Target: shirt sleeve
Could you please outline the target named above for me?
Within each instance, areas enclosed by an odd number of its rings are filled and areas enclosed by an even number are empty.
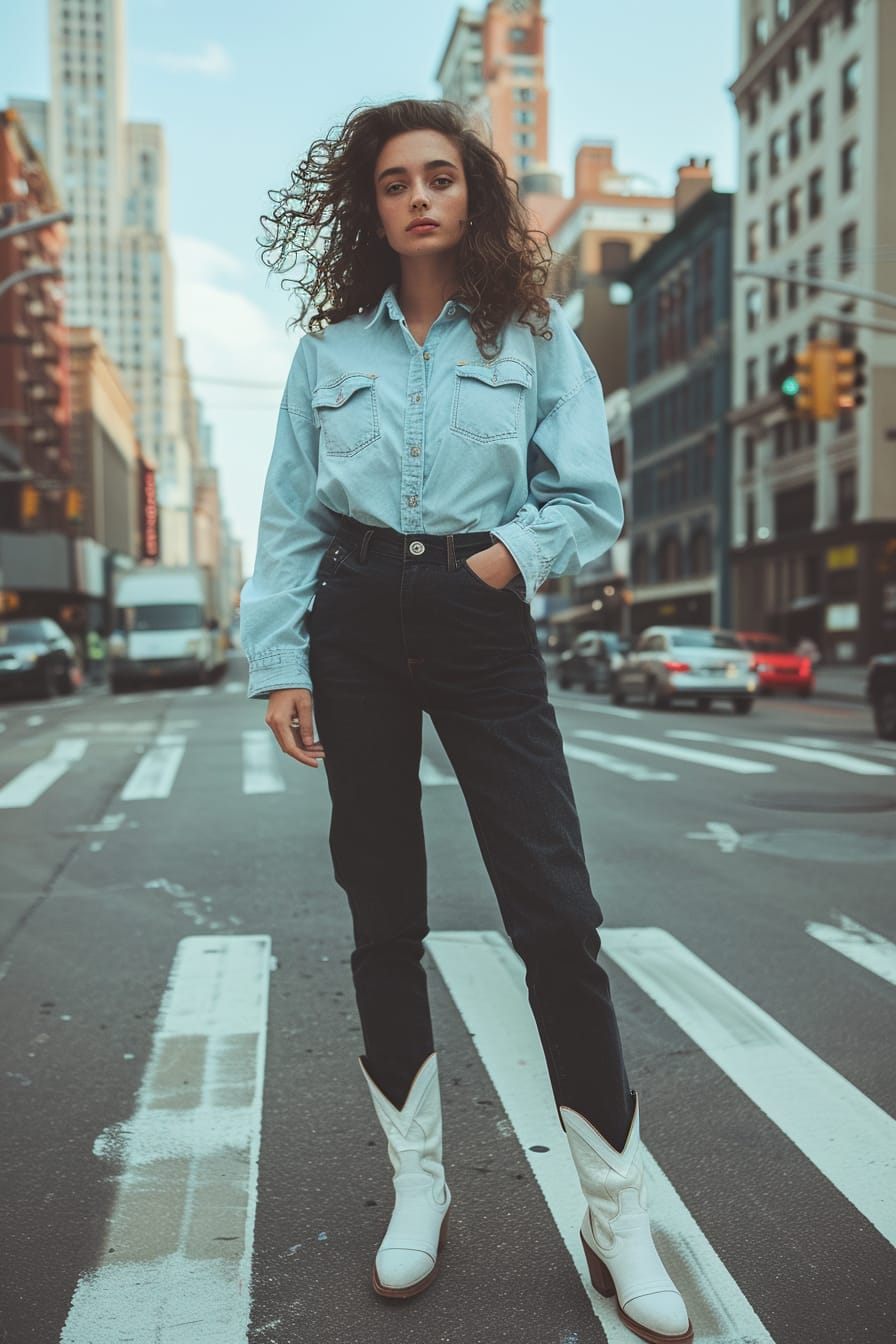
[[[272,453],[264,487],[254,571],[242,589],[240,608],[240,639],[249,664],[249,698],[265,698],[276,689],[311,688],[306,618],[316,587],[317,570],[333,530],[333,514],[316,498],[318,431],[311,416],[309,387],[299,346],[278,417]]]
[[[598,374],[559,306],[552,301],[550,326],[554,337],[549,341],[539,340],[537,422],[529,447],[529,493],[524,505],[513,519],[491,533],[508,547],[525,579],[527,601],[550,575],[574,573],[606,552],[620,535],[624,520],[622,498],[612,463],[604,402]]]

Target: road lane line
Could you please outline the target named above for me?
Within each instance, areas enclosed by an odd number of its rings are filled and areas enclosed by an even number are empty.
[[[577,736],[624,746],[649,753],[686,761],[737,774],[774,773],[777,767],[765,763],[722,755],[637,737],[632,735],[615,735],[592,730],[576,730]]]
[[[282,792],[286,789],[278,757],[278,749],[270,731],[265,730],[245,730],[242,734],[242,789],[244,794],[268,794]]]
[[[88,741],[82,737],[58,741],[47,757],[27,767],[0,790],[0,808],[6,809],[21,808],[32,805],[37,799],[70,769],[73,764],[82,759],[87,749]]]
[[[522,964],[500,933],[474,932],[431,933],[425,941],[471,1035],[537,1181],[606,1336],[608,1344],[631,1344],[632,1336],[619,1319],[612,1301],[604,1299],[592,1289],[578,1234],[585,1206],[565,1137],[560,1126],[535,1025],[529,1009]],[[697,1338],[704,1344],[773,1344],[772,1339],[654,1158],[642,1147],[650,1195],[655,1238],[672,1277],[681,1286]]]
[[[666,931],[656,927],[601,930],[607,954],[717,1065],[889,1242],[896,1244],[896,1201],[892,1200],[893,1155],[896,1151],[896,1121]]]
[[[675,773],[667,771],[657,771],[637,762],[629,761],[571,743],[564,743],[564,752],[567,758],[587,763],[612,773],[622,774],[637,782],[675,782],[679,778]]]
[[[41,726],[44,722],[43,716],[39,714],[35,714],[29,716],[26,720],[26,726],[33,727]]]
[[[198,685],[191,688],[191,694],[195,696],[207,696],[212,694],[212,690],[213,688],[207,685]]]
[[[419,778],[422,785],[431,787],[433,786],[458,785],[459,781],[454,773],[447,773],[442,770],[425,754],[421,756],[419,772]]]
[[[891,984],[896,985],[896,946],[884,937],[868,929],[861,924],[844,915],[839,915],[839,927],[815,922],[806,923],[806,932],[814,938],[847,957]]]
[[[93,1152],[120,1165],[116,1194],[101,1246],[114,1248],[114,1259],[80,1275],[59,1344],[119,1344],[123,1341],[187,1341],[191,1344],[246,1344],[251,1304],[250,1284],[257,1187],[271,948],[268,936],[194,936],[180,941],[160,1011],[151,1054],[131,1120],[100,1135]]]
[[[131,801],[168,798],[185,752],[186,739],[182,735],[164,734],[156,738],[153,745],[146,751],[121,792],[121,801]]]
[[[569,708],[580,709],[587,712],[603,714],[616,717],[639,720],[643,718],[643,713],[637,710],[604,704],[598,704],[564,695],[563,697],[552,697],[552,702],[556,709]]]
[[[668,730],[667,736],[682,740],[717,742],[722,745],[732,746],[798,761],[822,765],[854,774],[868,776],[893,776],[896,770],[892,767],[839,752],[798,746],[791,743],[782,743],[744,737],[732,737],[693,730]]]
[[[246,690],[246,683],[237,681],[229,681],[225,683],[225,692],[233,694],[240,693],[244,693]]]

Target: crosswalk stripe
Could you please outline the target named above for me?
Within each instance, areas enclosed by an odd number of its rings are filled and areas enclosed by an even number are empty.
[[[742,737],[731,737],[710,733],[703,733],[696,730],[669,730],[667,735],[680,740],[703,741],[757,751],[791,760],[823,765],[850,773],[867,776],[893,776],[896,772],[893,767],[844,753],[797,745],[793,743],[770,742],[766,740]]]
[[[561,697],[552,697],[552,702],[556,709],[565,709],[569,708],[616,717],[639,720],[644,717],[642,712],[634,709],[604,704],[597,704],[565,695]]]
[[[0,790],[0,808],[10,809],[30,806],[77,762],[83,758],[88,746],[87,739],[73,738],[59,741],[47,757],[28,766]]]
[[[224,688],[226,693],[234,694],[245,693],[246,689],[246,683],[231,680],[226,682]]]
[[[186,738],[180,735],[169,734],[159,736],[143,756],[128,780],[121,794],[122,801],[132,801],[168,798],[185,752]]]
[[[896,985],[896,945],[845,915],[839,915],[839,926],[813,922],[806,923],[806,933],[892,984]]]
[[[564,743],[564,753],[568,758],[587,763],[612,773],[622,774],[637,782],[675,782],[679,776],[673,772],[652,770],[649,766],[615,757],[607,753],[599,752],[571,743]]]
[[[623,746],[649,753],[686,761],[737,774],[773,773],[777,767],[768,764],[689,748],[623,734],[611,734],[593,730],[582,729],[575,732],[577,736]]]
[[[717,1065],[764,1112],[817,1168],[890,1242],[896,1244],[896,1202],[891,1197],[892,1155],[896,1150],[896,1122],[892,1118],[749,999],[664,930],[657,928],[602,929],[602,940],[610,957]]]
[[[622,1324],[611,1302],[601,1298],[591,1287],[579,1237],[584,1205],[575,1170],[558,1118],[535,1025],[528,1007],[522,964],[501,935],[491,931],[431,933],[425,941],[470,1033],[547,1203],[565,1245],[576,1267],[609,1344],[629,1344],[633,1337]],[[643,1147],[655,1238],[673,1278],[680,1286],[688,1306],[696,1337],[704,1344],[773,1344],[772,1339],[658,1164]]]
[[[242,786],[244,794],[264,794],[284,792],[285,784],[278,759],[276,745],[269,731],[265,730],[247,730],[242,733]]]
[[[213,688],[207,685],[198,685],[191,688],[191,694],[195,696],[207,696],[212,694],[212,690]]]
[[[121,1165],[115,1201],[102,1244],[115,1247],[115,1259],[79,1277],[59,1344],[118,1344],[124,1340],[188,1339],[194,1344],[246,1344],[251,1304],[250,1285],[255,1214],[271,954],[268,936],[189,937],[180,942],[156,1028],[152,1051],[131,1120],[100,1135],[93,1152]]]

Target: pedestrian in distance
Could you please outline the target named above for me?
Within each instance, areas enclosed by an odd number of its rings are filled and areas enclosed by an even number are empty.
[[[99,630],[90,629],[86,637],[86,656],[88,668],[88,680],[91,685],[102,685],[105,675],[106,644]]]
[[[636,1336],[656,1344],[693,1338],[687,1311],[653,1244],[647,1210],[636,1095],[629,1086],[607,977],[598,958],[602,915],[591,890],[574,799],[528,603],[549,576],[575,572],[611,547],[624,522],[598,376],[559,306],[545,297],[549,251],[533,232],[503,162],[447,102],[406,100],[360,109],[310,148],[262,221],[265,262],[299,293],[304,331],[288,375],[263,497],[256,565],[241,595],[241,637],[250,667],[249,696],[268,699],[266,721],[286,755],[311,768],[324,761],[332,808],[330,843],[336,881],[346,891],[353,921],[352,973],[364,1040],[363,1073],[391,1160],[396,1205],[373,1266],[373,1287],[385,1298],[408,1298],[435,1278],[452,1202],[443,1167],[439,1082],[422,957],[427,926],[426,871],[419,774],[423,715],[428,714],[457,775],[510,941],[526,966],[528,991],[555,1098],[587,1204],[581,1234],[592,1279]]]

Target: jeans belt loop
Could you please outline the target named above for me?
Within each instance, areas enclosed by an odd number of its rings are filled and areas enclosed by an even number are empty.
[[[359,552],[359,563],[366,564],[370,543],[374,535],[374,529],[368,528],[364,532],[361,542]]]
[[[448,534],[447,539],[447,551],[448,571],[453,573],[459,566],[456,557],[454,539],[454,534]]]

